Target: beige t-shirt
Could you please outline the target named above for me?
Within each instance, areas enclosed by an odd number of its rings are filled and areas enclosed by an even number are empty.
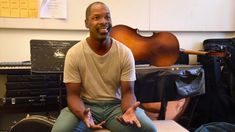
[[[89,46],[86,40],[81,41],[69,49],[66,56],[64,70],[64,83],[81,83],[81,98],[89,101],[110,100],[119,99],[121,98],[120,87],[120,81],[136,81],[134,57],[130,49],[124,45],[117,41],[113,39],[112,46],[108,52],[102,56],[95,53]]]

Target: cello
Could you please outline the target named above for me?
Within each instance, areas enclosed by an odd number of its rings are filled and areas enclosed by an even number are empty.
[[[177,60],[179,56],[179,43],[177,39],[173,34],[169,32],[165,32],[153,33],[153,35],[149,37],[145,37],[138,34],[138,29],[134,29],[129,27],[125,25],[118,25],[111,28],[110,36],[126,45],[126,46],[130,48],[133,54],[136,61],[146,61],[150,64],[158,67],[169,66],[175,63]]]

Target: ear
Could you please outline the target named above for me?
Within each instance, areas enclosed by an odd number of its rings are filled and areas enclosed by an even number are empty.
[[[88,23],[87,19],[86,21],[85,19],[85,24],[86,28],[89,28]]]

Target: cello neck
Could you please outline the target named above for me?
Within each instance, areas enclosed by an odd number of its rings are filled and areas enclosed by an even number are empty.
[[[229,53],[228,53],[224,51],[210,51],[212,52],[201,51],[187,50],[179,50],[182,52],[186,54],[201,55],[205,55],[219,57],[225,57],[229,56]]]
[[[205,55],[209,52],[203,51],[198,51],[190,50],[186,50],[180,49],[180,51],[186,54],[200,55]]]

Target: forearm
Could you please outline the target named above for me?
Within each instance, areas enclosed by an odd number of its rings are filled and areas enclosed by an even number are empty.
[[[134,92],[134,82],[132,81],[121,81],[121,91],[122,95],[121,106],[122,111],[124,112],[129,108],[132,106],[133,106],[136,101],[136,100]]]
[[[75,96],[71,95],[67,97],[67,100],[68,106],[73,113],[80,119],[84,118],[83,117],[83,115],[85,108],[85,106],[83,102],[80,97]]]
[[[66,83],[67,93],[67,102],[68,106],[70,109],[78,118],[83,119],[84,111],[85,110],[85,106],[81,98],[80,97],[80,83],[68,83],[67,85]]]
[[[136,103],[136,98],[132,95],[134,94],[128,94],[124,96],[123,97],[121,103],[121,108],[123,112],[124,112],[129,108],[134,105],[135,101]]]

